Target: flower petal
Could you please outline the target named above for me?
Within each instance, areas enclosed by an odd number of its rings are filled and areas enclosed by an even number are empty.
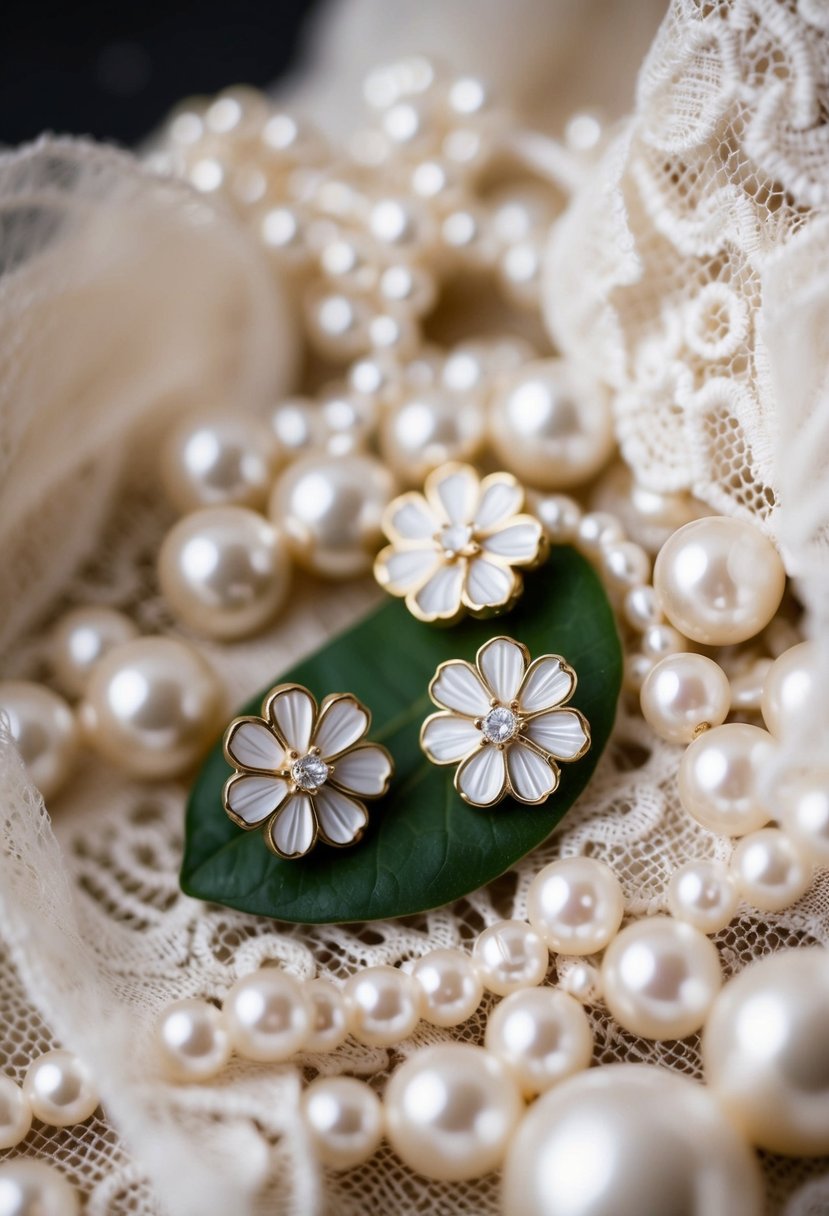
[[[375,579],[389,594],[402,596],[419,587],[432,575],[440,559],[440,554],[432,544],[429,548],[397,548],[390,546],[383,549],[377,556],[374,566]]]
[[[407,597],[407,603],[418,616],[426,620],[449,619],[458,616],[461,606],[461,593],[465,569],[465,562],[457,562],[447,565],[441,565],[428,581],[418,590]]]
[[[254,717],[243,717],[232,723],[225,740],[224,749],[228,761],[239,768],[265,773],[273,773],[280,770],[284,763],[284,747],[269,726],[261,719]]]
[[[316,840],[317,830],[311,799],[307,793],[297,793],[290,797],[273,818],[266,831],[266,840],[275,853],[283,857],[290,858],[306,854],[313,846]]]
[[[535,713],[562,704],[571,696],[576,684],[575,674],[558,655],[544,655],[531,663],[518,694],[519,706],[523,713]]]
[[[444,712],[440,712],[429,717],[423,723],[420,737],[421,745],[430,760],[438,765],[457,763],[478,747],[481,742],[482,734],[471,719]]]
[[[561,760],[573,760],[579,758],[589,748],[590,736],[586,721],[578,711],[567,709],[555,709],[532,718],[525,724],[524,731],[525,735],[551,756]]]
[[[368,821],[368,813],[364,804],[329,785],[324,785],[315,796],[315,806],[320,832],[326,841],[334,845],[343,846],[353,843],[363,833]]]
[[[279,734],[287,746],[301,755],[308,751],[316,712],[316,703],[310,693],[299,685],[285,685],[274,690],[267,700],[266,709]]]
[[[463,601],[473,612],[503,606],[513,598],[517,585],[518,579],[511,569],[479,557],[470,562],[462,594]]]
[[[440,516],[444,516],[449,523],[467,525],[471,523],[480,490],[480,482],[476,472],[470,465],[456,464],[448,464],[440,467],[428,476],[425,483],[425,494],[431,506]]]
[[[558,784],[558,771],[556,767],[534,750],[517,741],[507,748],[507,769],[512,792],[518,800],[528,803],[537,803],[543,801],[554,791]]]
[[[483,746],[471,756],[462,762],[456,772],[455,785],[458,792],[468,802],[481,806],[492,805],[502,797],[506,788],[506,765],[503,751],[496,746]]]
[[[324,700],[313,738],[313,744],[318,747],[324,760],[336,756],[360,740],[367,731],[370,723],[370,715],[352,694],[338,694]]]
[[[464,660],[450,660],[440,666],[429,687],[430,697],[441,707],[459,712],[467,717],[472,718],[485,715],[489,710],[491,697],[475,668]]]
[[[290,792],[290,783],[282,778],[266,775],[255,775],[246,773],[233,776],[225,783],[224,796],[226,810],[239,826],[250,827],[261,823],[281,805]]]
[[[479,530],[488,530],[504,522],[521,510],[524,499],[524,491],[513,475],[505,472],[498,472],[485,477],[482,482],[479,502],[473,520],[474,526]]]
[[[476,657],[476,663],[490,689],[493,696],[503,703],[507,704],[515,699],[529,660],[526,648],[508,637],[496,637],[487,642],[480,648]]]
[[[338,759],[331,774],[330,780],[347,791],[366,797],[378,797],[386,792],[392,773],[392,763],[389,755],[385,748],[375,744],[367,743],[351,749]]]
[[[495,530],[481,541],[481,547],[487,553],[512,565],[525,565],[533,563],[538,559],[543,536],[541,523],[529,516],[517,516],[508,524]]]
[[[385,512],[383,520],[383,531],[392,540],[413,541],[431,539],[439,529],[440,524],[423,495],[417,492],[409,492],[394,499]]]

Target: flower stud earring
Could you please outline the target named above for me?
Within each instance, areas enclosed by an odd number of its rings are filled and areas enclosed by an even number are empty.
[[[262,717],[240,717],[231,722],[224,736],[224,754],[236,771],[224,784],[223,799],[226,814],[240,827],[247,830],[263,827],[266,845],[280,858],[291,859],[306,855],[320,839],[333,846],[344,847],[357,843],[367,826],[368,814],[364,800],[382,797],[388,790],[393,770],[392,758],[383,746],[364,741],[372,719],[369,710],[350,694],[331,694],[324,699],[319,709],[310,691],[297,684],[283,684],[271,690],[263,702]]]
[[[454,784],[463,801],[478,807],[491,807],[508,795],[528,805],[544,802],[559,786],[559,763],[579,760],[589,749],[591,740],[587,719],[576,709],[565,707],[576,689],[576,672],[558,655],[545,655],[531,661],[527,647],[508,637],[494,637],[478,650],[474,664],[455,659],[441,664],[429,686],[430,698],[440,709],[424,721],[420,736],[421,747],[430,761],[438,765],[458,764]]]

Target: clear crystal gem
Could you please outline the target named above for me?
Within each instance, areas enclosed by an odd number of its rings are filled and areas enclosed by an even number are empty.
[[[301,757],[294,762],[291,769],[291,776],[295,784],[300,788],[307,791],[312,791],[323,785],[327,781],[331,768],[317,755],[311,753]]]
[[[471,542],[472,536],[472,530],[469,526],[461,525],[446,525],[440,531],[438,535],[439,542],[446,554],[453,556],[463,552]]]
[[[481,725],[482,732],[486,739],[493,743],[504,743],[513,737],[517,729],[517,720],[515,714],[509,709],[503,706],[496,706],[488,712]]]

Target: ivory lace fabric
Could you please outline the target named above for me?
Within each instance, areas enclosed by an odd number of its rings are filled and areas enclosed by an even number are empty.
[[[292,928],[190,900],[177,890],[185,787],[135,785],[87,754],[50,819],[7,738],[0,738],[0,1017],[0,1068],[20,1079],[33,1055],[56,1042],[80,1052],[98,1078],[106,1114],[79,1128],[36,1130],[21,1149],[56,1161],[82,1191],[90,1216],[417,1213],[497,1213],[497,1179],[448,1186],[411,1175],[385,1146],[366,1167],[323,1176],[310,1155],[296,1111],[303,1070],[352,1071],[381,1088],[395,1061],[421,1043],[451,1036],[480,1043],[489,1005],[455,1032],[422,1027],[397,1053],[356,1046],[277,1069],[235,1061],[213,1085],[169,1086],[155,1070],[150,1040],[154,1017],[173,998],[195,994],[221,998],[234,980],[268,958],[296,973],[341,979],[367,963],[403,962],[439,945],[469,945],[482,927],[503,916],[523,915],[529,880],[552,857],[588,852],[609,862],[621,878],[631,916],[661,910],[666,880],[679,861],[729,850],[680,811],[675,793],[679,750],[655,741],[640,719],[621,712],[615,735],[585,796],[546,845],[490,887],[429,915],[368,926]],[[550,330],[561,349],[611,381],[622,452],[641,480],[656,488],[690,488],[718,510],[751,516],[780,540],[818,634],[826,632],[829,394],[829,241],[828,8],[817,0],[708,3],[674,0],[639,76],[636,106],[551,234],[546,299]],[[127,156],[74,141],[46,141],[0,160],[0,647],[4,675],[46,676],[45,626],[71,603],[105,602],[132,613],[144,632],[175,629],[154,586],[154,556],[170,516],[158,489],[152,455],[164,420],[183,405],[229,401],[260,411],[293,384],[298,345],[291,311],[244,231],[177,184],[158,181]],[[584,33],[602,27],[602,6],[523,3],[516,7],[482,4],[475,45],[460,48],[461,67],[498,68],[498,84],[550,126],[585,95],[583,79],[558,90],[545,64],[567,64],[567,39],[590,61]],[[300,583],[287,613],[267,635],[228,646],[197,642],[228,689],[228,710],[367,608],[379,594],[367,584],[320,588]],[[829,874],[823,873],[798,905],[774,916],[745,909],[717,939],[727,973],[771,950],[829,940]],[[829,1210],[829,1179],[819,1163],[765,1157],[770,1211],[806,1216]],[[592,1010],[598,1061],[644,1060],[699,1076],[698,1041],[655,1044],[627,1035],[598,1006]],[[412,18],[382,31],[391,52],[426,48],[445,22],[444,48],[464,28],[461,3],[396,7]],[[333,43],[360,46],[377,6],[358,2],[335,10],[319,58],[329,66]],[[606,75],[610,45],[621,59],[619,5],[604,8],[607,44],[595,59]],[[638,60],[653,6],[637,3],[628,49]],[[798,740],[826,740],[829,709],[821,703]],[[312,73],[299,92],[311,109],[318,78]],[[512,61],[500,54],[504,21],[514,41]]]

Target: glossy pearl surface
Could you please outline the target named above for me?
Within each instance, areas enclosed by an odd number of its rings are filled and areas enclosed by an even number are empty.
[[[602,991],[600,968],[584,959],[563,959],[557,964],[558,982],[560,988],[584,1005],[593,1005],[601,999]]]
[[[98,1107],[99,1096],[88,1069],[71,1051],[54,1049],[43,1054],[30,1064],[23,1081],[23,1091],[34,1116],[52,1127],[66,1127],[86,1121]]]
[[[51,659],[56,682],[64,693],[71,697],[80,697],[85,691],[93,668],[98,661],[115,646],[138,637],[138,627],[124,614],[109,608],[91,605],[70,610],[59,620],[52,637]]]
[[[496,995],[505,995],[520,989],[540,984],[546,974],[549,964],[548,949],[540,935],[523,920],[504,920],[491,925],[478,936],[473,947],[473,958],[485,987]]]
[[[67,1179],[55,1168],[44,1161],[24,1158],[17,1158],[0,1162],[0,1216],[76,1216],[80,1209],[78,1195]]]
[[[484,440],[485,426],[482,408],[474,397],[454,395],[447,391],[432,389],[403,400],[384,415],[380,431],[380,446],[383,457],[404,485],[419,486],[430,471],[451,460],[469,461],[476,457]]]
[[[351,1076],[317,1077],[308,1087],[302,1095],[301,1110],[318,1160],[325,1166],[335,1169],[351,1169],[368,1160],[376,1150],[382,1140],[384,1129],[384,1115],[382,1103],[377,1095],[366,1082]]]
[[[829,770],[819,767],[809,772],[799,775],[787,782],[781,791],[778,812],[781,826],[796,844],[802,855],[818,865],[829,865]]]
[[[726,927],[732,921],[739,899],[739,894],[733,878],[726,867],[717,861],[700,859],[686,862],[672,874],[667,887],[667,901],[670,912],[678,920],[685,921],[704,934],[713,934]]]
[[[434,949],[416,961],[412,969],[412,976],[421,986],[424,996],[422,1008],[422,1017],[433,1025],[444,1027],[455,1026],[466,1020],[478,1009],[483,993],[483,984],[477,968],[468,954],[461,949]]]
[[[241,412],[227,410],[183,419],[173,430],[162,449],[161,473],[165,491],[173,505],[182,513],[204,507],[235,505],[256,508],[264,506],[277,461],[277,443],[266,421]]]
[[[340,990],[324,979],[319,978],[305,982],[303,986],[309,1017],[309,1026],[305,1037],[303,1050],[310,1052],[330,1052],[339,1047],[347,1038],[349,1031],[348,1015],[345,1000]]]
[[[812,642],[804,642],[788,649],[775,660],[765,677],[761,705],[762,713],[767,729],[777,737],[785,737],[787,730],[797,730],[802,728],[802,714],[808,711],[810,699],[815,696],[818,665],[817,649]]]
[[[266,1063],[280,1062],[290,1058],[304,1047],[311,1024],[311,1014],[302,987],[295,979],[275,967],[263,967],[236,982],[223,1001],[223,1018],[232,1047],[244,1058]]]
[[[722,983],[722,977],[718,953],[711,941],[691,925],[667,917],[657,916],[638,921],[623,929],[608,948],[603,959],[602,976],[605,1003],[620,1025],[635,1034],[654,1040],[682,1039],[700,1028]]]
[[[421,1003],[423,999],[420,986],[412,976],[395,967],[381,965],[366,968],[353,974],[346,983],[343,991],[350,1014],[352,1033],[362,1042],[369,1046],[382,1047],[394,1046],[413,1032],[420,1018]]]
[[[717,726],[724,722],[730,708],[730,684],[721,667],[711,659],[692,653],[679,653],[662,658],[645,677],[639,694],[643,716],[659,737],[671,743],[690,743],[701,728]]]
[[[534,495],[532,503],[532,510],[542,524],[547,539],[554,544],[567,544],[575,539],[582,516],[582,510],[578,503],[569,496],[558,494]]]
[[[738,843],[731,860],[731,872],[742,899],[754,907],[764,911],[781,911],[793,904],[808,890],[812,879],[812,866],[788,835],[776,828],[766,828],[746,836]]]
[[[543,1092],[572,1074],[589,1066],[593,1048],[593,1034],[582,1006],[571,996],[559,990],[545,987],[514,992],[496,1005],[488,1019],[484,1046],[505,1064],[524,1095],[529,1096]]]
[[[42,685],[32,682],[15,680],[0,682],[0,709],[8,718],[12,738],[20,753],[30,779],[47,801],[58,793],[70,775],[76,758],[78,735],[75,717],[70,707],[61,697]]]
[[[388,1137],[399,1157],[411,1168],[429,1179],[455,1181],[479,1177],[500,1165],[523,1108],[517,1086],[502,1063],[482,1048],[460,1043],[447,1043],[418,1050],[396,1069],[387,1086],[385,1100]]]
[[[727,1115],[755,1145],[771,1152],[795,1156],[820,1156],[829,1152],[829,953],[824,947],[779,952],[752,962],[724,988],[713,1007],[704,1031],[702,1046],[705,1080]]]
[[[181,1082],[203,1082],[214,1078],[227,1063],[231,1056],[232,1046],[221,1012],[207,1001],[197,998],[185,998],[172,1003],[163,1011],[156,1025],[156,1042],[165,1071],[174,1080]]]
[[[694,641],[711,645],[728,645],[745,641],[759,633],[770,621],[779,607],[785,585],[785,570],[775,547],[756,527],[742,520],[714,515],[687,523],[670,537],[659,552],[654,569],[654,583],[666,616],[681,633]]]
[[[770,819],[770,811],[760,797],[758,779],[764,766],[770,758],[774,744],[771,736],[759,728],[745,723],[728,723],[706,731],[691,743],[683,755],[679,770],[679,792],[682,806],[691,817],[711,831],[728,836],[741,836],[762,826]]]
[[[0,1074],[0,1150],[14,1148],[27,1136],[32,1124],[32,1112],[28,1099],[20,1087],[10,1077]]]
[[[589,955],[602,950],[617,934],[624,912],[624,898],[619,882],[612,870],[601,861],[587,857],[562,858],[544,867],[531,882],[527,898],[528,919],[551,951],[562,954]]]

